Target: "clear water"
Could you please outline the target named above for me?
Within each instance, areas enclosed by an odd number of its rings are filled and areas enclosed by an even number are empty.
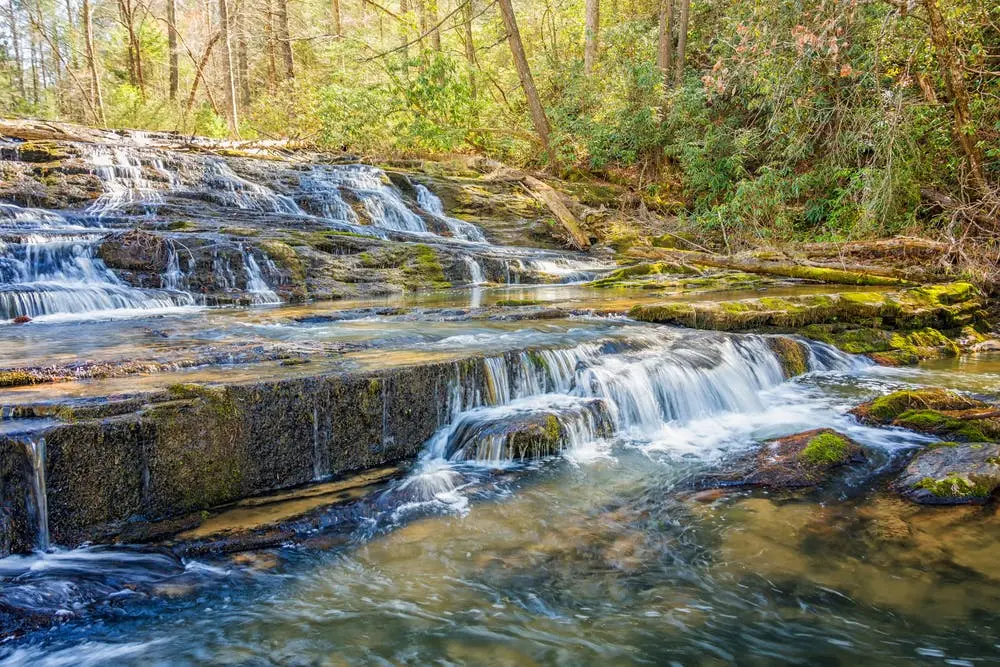
[[[818,493],[789,495],[736,491],[721,497],[698,495],[691,482],[765,438],[822,426],[836,427],[881,453],[880,461],[927,441],[908,432],[860,427],[844,412],[866,398],[911,384],[939,385],[979,392],[1000,391],[1000,360],[987,356],[905,370],[883,369],[832,357],[822,369],[786,383],[769,374],[751,338],[743,341],[746,363],[709,364],[730,393],[690,401],[696,408],[656,420],[621,421],[616,437],[574,441],[558,457],[527,463],[446,459],[430,441],[424,458],[401,480],[379,481],[359,503],[355,521],[274,549],[231,557],[177,559],[162,552],[95,548],[0,561],[5,596],[40,594],[36,604],[60,608],[67,621],[0,646],[1,664],[345,664],[915,664],[992,664],[1000,657],[996,637],[1000,624],[1000,562],[994,556],[1000,521],[992,508],[917,508],[850,476]],[[632,374],[654,356],[649,375],[664,385],[680,382],[683,368],[702,368],[690,354],[718,354],[719,338],[705,337],[710,346],[659,344],[585,362],[618,378],[613,366],[629,357]],[[575,396],[570,377],[591,371],[569,368],[549,372],[551,387],[520,380],[508,369],[513,385],[495,390],[497,408],[549,396]],[[442,471],[448,482],[429,493],[424,482]],[[458,407],[457,418],[489,408]]]

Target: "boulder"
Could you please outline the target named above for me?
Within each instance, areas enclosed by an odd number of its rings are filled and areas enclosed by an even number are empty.
[[[825,480],[834,469],[847,464],[863,462],[866,458],[863,448],[848,437],[831,429],[822,428],[808,431],[768,441],[753,455],[743,462],[744,471],[729,481],[744,485],[778,489],[785,488],[797,488],[813,486]]]
[[[986,502],[1000,485],[1000,443],[968,443],[962,444],[950,442],[935,444],[920,452],[897,479],[894,485],[897,491],[914,502],[925,504],[978,504]]]
[[[863,422],[876,425],[891,425],[931,434],[951,440],[966,441],[995,441],[1000,439],[1000,407],[954,392],[937,388],[898,391],[860,405],[850,412]]]
[[[130,271],[161,273],[167,269],[169,252],[168,242],[162,237],[149,232],[134,229],[129,231],[110,234],[102,241],[98,251],[99,256],[109,268]]]

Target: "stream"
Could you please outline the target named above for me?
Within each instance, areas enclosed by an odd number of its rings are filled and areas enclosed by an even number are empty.
[[[376,168],[363,165],[306,166],[289,175],[255,181],[221,159],[138,147],[85,149],[104,192],[85,208],[55,211],[4,204],[0,211],[0,321],[29,316],[29,324],[0,323],[0,368],[80,368],[140,360],[160,364],[156,372],[109,373],[0,390],[3,406],[48,405],[149,392],[191,383],[222,384],[440,363],[453,363],[437,430],[416,459],[356,481],[328,478],[317,455],[315,484],[213,511],[209,522],[160,545],[50,545],[47,522],[34,553],[0,558],[0,625],[36,615],[47,620],[0,643],[0,665],[653,664],[657,665],[900,664],[980,665],[1000,663],[1000,561],[995,554],[1000,525],[993,506],[921,509],[873,486],[872,480],[895,469],[902,453],[935,440],[911,431],[863,426],[846,412],[861,402],[902,387],[937,386],[994,396],[1000,393],[1000,359],[986,354],[893,369],[808,341],[808,373],[787,379],[766,335],[715,333],[636,323],[621,315],[625,305],[665,299],[638,289],[599,289],[582,283],[614,266],[583,254],[491,243],[489,231],[447,215],[440,199],[422,183],[408,196]],[[455,254],[463,279],[447,290],[290,304],[281,296],[277,265],[246,243],[215,259],[213,292],[248,297],[216,305],[193,287],[193,272],[176,233],[157,284],[137,285],[103,263],[97,248],[104,234],[196,202],[292,225],[314,225],[402,244],[418,242]],[[706,490],[703,481],[765,440],[820,427],[834,428],[876,452],[869,464],[819,489],[786,494],[740,489]],[[185,548],[222,530],[284,524],[302,528],[281,544],[229,553]],[[46,518],[45,439],[32,437],[36,512]],[[525,453],[509,435],[519,423],[554,432],[548,449]],[[0,435],[31,435],[51,425],[51,420],[4,413]],[[767,287],[767,295],[823,293],[830,285],[783,284]],[[732,298],[755,293],[735,291],[675,298]],[[358,210],[381,223],[363,225]]]

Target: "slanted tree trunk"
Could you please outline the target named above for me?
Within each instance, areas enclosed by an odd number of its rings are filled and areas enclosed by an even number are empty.
[[[937,0],[922,0],[927,13],[931,39],[935,53],[952,105],[954,124],[954,132],[967,164],[969,184],[976,195],[983,195],[989,190],[983,167],[983,157],[979,147],[979,136],[970,109],[970,99],[965,80],[961,59],[949,34]]]
[[[176,0],[167,0],[168,45],[169,57],[169,99],[172,101],[176,99],[179,88],[179,63],[178,44],[176,24]]]
[[[283,61],[285,73],[285,78],[289,80],[294,79],[294,62],[289,27],[288,11],[287,0],[276,0],[277,26],[277,35],[278,45]]]
[[[97,118],[94,120],[102,126],[106,124],[100,81],[98,74],[94,44],[92,18],[89,0],[83,0],[81,8],[87,66],[90,80],[90,93],[92,102],[91,106],[96,110]]]
[[[589,77],[592,75],[598,59],[600,22],[600,0],[586,0],[585,7],[585,30],[584,65],[585,75]]]
[[[657,58],[663,81],[664,95],[670,90],[673,65],[673,0],[659,0],[658,51]]]
[[[220,38],[222,42],[226,83],[227,107],[230,129],[233,134],[238,136],[238,107],[234,61],[232,53],[230,27],[230,19],[227,0],[219,0],[220,28]]]
[[[400,50],[403,60],[403,70],[404,78],[408,73],[409,47],[409,18],[410,8],[408,0],[400,0],[399,7],[400,15],[399,28]]]
[[[18,90],[22,99],[26,99],[26,91],[24,65],[20,42],[20,35],[18,29],[18,20],[14,0],[8,0],[8,11],[9,27],[11,35],[13,51],[17,73]]]
[[[497,0],[499,5],[516,69],[528,102],[533,124],[540,140],[553,166],[558,166],[557,158],[552,148],[550,140],[550,126],[535,86],[516,21],[511,0]]]
[[[680,86],[683,82],[683,78],[685,62],[688,26],[689,22],[690,0],[680,0],[680,9],[677,42],[677,55],[675,65],[675,85]]]
[[[336,36],[340,37],[342,33],[341,13],[340,0],[331,0],[331,21],[332,33]]]

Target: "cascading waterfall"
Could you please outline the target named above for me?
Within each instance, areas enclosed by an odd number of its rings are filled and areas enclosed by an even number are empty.
[[[79,144],[80,150],[93,166],[96,174],[102,181],[105,192],[88,207],[88,212],[100,217],[110,214],[131,205],[156,206],[164,201],[158,184],[147,178],[144,170],[143,157],[138,151],[127,147],[110,147],[98,145]],[[168,171],[159,160],[153,168],[162,176],[167,175],[167,183],[173,183]]]
[[[0,321],[24,316],[34,318],[47,315],[88,313],[98,311],[161,309],[194,304],[191,294],[161,290],[144,290],[125,285],[96,255],[101,234],[78,234],[79,227],[67,222],[64,218],[43,212],[38,216],[33,209],[17,209],[11,205],[5,205],[6,219],[13,222],[6,228],[24,230],[20,235],[4,234],[11,239],[0,244]]]
[[[727,413],[751,414],[763,410],[762,393],[785,382],[781,361],[764,336],[700,334],[697,338],[653,329],[628,339],[586,344],[567,349],[535,350],[484,358],[478,367],[457,374],[451,395],[450,420],[427,444],[421,465],[406,484],[423,488],[424,499],[448,489],[447,479],[456,480],[454,473],[444,462],[470,462],[493,467],[526,457],[580,447],[616,435],[635,441],[653,441],[667,424],[682,424]],[[820,342],[801,342],[809,349],[810,370],[844,370],[865,363]]]
[[[264,185],[252,182],[236,174],[223,159],[213,158],[206,162],[204,169],[203,184],[225,205],[241,209],[300,216],[306,214],[291,197],[277,193]]]
[[[481,230],[473,224],[447,216],[442,201],[435,194],[422,184],[415,184],[414,186],[417,196],[418,205],[424,211],[434,216],[446,225],[454,237],[475,242],[485,243],[486,239]]]
[[[253,253],[241,247],[244,269],[247,277],[246,290],[251,296],[252,304],[280,304],[282,299],[272,290],[264,279],[260,267],[255,258]],[[278,270],[268,258],[270,271]]]

